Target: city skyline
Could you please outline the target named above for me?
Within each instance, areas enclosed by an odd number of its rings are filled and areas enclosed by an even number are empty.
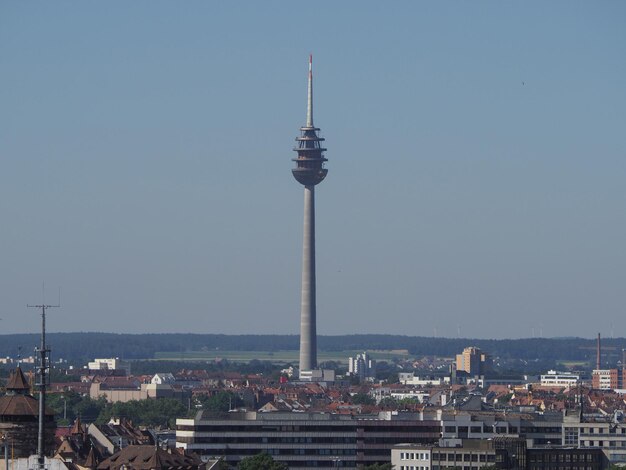
[[[319,195],[318,269],[318,334],[375,333],[478,338],[585,336],[626,336],[624,273],[626,145],[621,135],[626,123],[625,5],[560,2],[511,5],[489,2],[482,5],[401,3],[394,6],[321,3],[320,10],[306,12],[310,21],[295,24],[298,7],[187,4],[185,10],[163,3],[106,6],[61,2],[68,6],[4,4],[0,7],[0,66],[4,70],[0,119],[0,212],[3,218],[0,282],[2,333],[38,332],[38,319],[25,305],[40,299],[43,280],[54,300],[59,286],[63,289],[63,308],[50,314],[49,331],[272,333],[298,334],[302,198],[288,174],[293,128],[302,115],[302,57],[316,56],[317,115],[332,146],[333,175]]]

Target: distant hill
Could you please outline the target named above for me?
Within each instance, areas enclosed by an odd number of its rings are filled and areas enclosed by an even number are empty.
[[[90,360],[96,357],[120,357],[126,359],[151,359],[158,351],[194,351],[219,349],[241,351],[263,351],[296,350],[299,346],[299,337],[295,335],[234,335],[212,334],[122,334],[88,332],[84,333],[49,333],[46,338],[52,349],[52,360],[62,358],[73,362]],[[419,337],[392,335],[360,334],[361,335],[318,336],[318,346],[320,350],[332,351],[353,350],[380,350],[407,349],[410,354],[420,356],[428,355],[449,356],[459,353],[467,346],[477,346],[494,356],[526,360],[553,359],[577,361],[595,359],[595,340],[579,338],[544,338],[505,340],[498,340]],[[19,346],[23,356],[30,356],[39,341],[39,335],[35,334],[0,335],[0,357],[17,356]],[[615,362],[620,359],[626,344],[626,338],[602,339],[603,352],[606,359]]]

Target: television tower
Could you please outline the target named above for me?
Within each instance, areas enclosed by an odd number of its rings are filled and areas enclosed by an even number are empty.
[[[316,134],[320,129],[315,127],[313,121],[313,95],[312,56],[309,56],[309,64],[306,124],[300,128],[301,135],[296,138],[297,145],[294,149],[297,153],[297,157],[292,160],[296,162],[296,166],[292,171],[294,178],[304,186],[303,262],[302,267],[301,302],[300,348],[299,366],[300,370],[314,370],[317,366],[316,317],[316,285],[315,262],[315,220],[314,187],[326,178],[328,170],[324,168],[324,163],[328,160],[322,155],[326,149],[319,144],[325,140]]]

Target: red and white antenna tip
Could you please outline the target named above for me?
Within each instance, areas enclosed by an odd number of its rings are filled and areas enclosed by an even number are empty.
[[[309,59],[309,69],[313,68],[312,67],[312,54],[310,54]]]

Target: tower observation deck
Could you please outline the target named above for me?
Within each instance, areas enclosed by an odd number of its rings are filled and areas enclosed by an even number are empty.
[[[300,128],[301,134],[296,140],[297,144],[294,149],[297,153],[297,157],[292,160],[296,162],[296,167],[292,169],[293,177],[304,186],[303,262],[302,271],[301,305],[300,349],[299,366],[301,371],[309,371],[317,368],[316,317],[316,284],[315,261],[315,220],[314,187],[326,178],[328,170],[323,167],[327,160],[322,154],[327,150],[320,145],[325,139],[318,136],[319,128],[314,127],[313,118],[313,95],[312,56],[309,56],[309,64],[306,125]]]

